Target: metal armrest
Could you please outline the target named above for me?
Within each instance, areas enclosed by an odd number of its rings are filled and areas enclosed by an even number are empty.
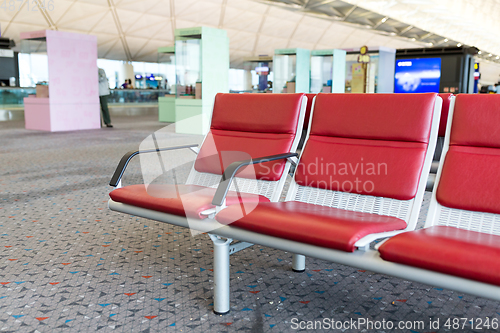
[[[188,148],[194,151],[193,147],[197,147],[199,144],[192,144],[190,145],[186,145],[173,147],[159,148],[139,151],[130,151],[125,154],[121,159],[115,171],[109,184],[110,186],[117,187],[119,183],[128,164],[133,157],[139,154],[173,150],[184,149]]]
[[[235,162],[231,163],[224,171],[220,182],[213,199],[212,204],[216,206],[221,206],[223,204],[232,181],[236,174],[238,170],[244,166],[267,162],[277,160],[284,159],[288,159],[299,156],[297,153],[285,153],[281,154],[258,158]]]

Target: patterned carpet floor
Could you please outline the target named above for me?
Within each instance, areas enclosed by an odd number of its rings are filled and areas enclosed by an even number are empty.
[[[403,332],[440,332],[499,331],[489,327],[473,330],[468,324],[458,329],[444,327],[447,318],[458,318],[500,320],[500,303],[440,288],[407,281],[307,257],[305,273],[292,273],[291,268],[291,254],[256,245],[231,256],[231,312],[224,316],[215,316],[212,311],[213,280],[211,242],[207,235],[191,236],[190,230],[107,210],[110,178],[121,156],[129,150],[136,150],[147,136],[165,126],[157,122],[154,116],[131,117],[114,117],[115,128],[74,132],[50,133],[25,130],[23,121],[0,122],[0,332],[276,332],[292,332],[296,320],[322,320],[327,317],[343,321],[364,318],[381,321],[425,321],[426,328],[397,330]],[[133,161],[124,180],[128,184],[142,182],[139,161]],[[426,194],[418,226],[423,225],[430,195]],[[341,329],[345,332],[387,332],[391,329]],[[163,133],[174,141],[180,137],[167,128]],[[440,319],[440,327],[433,329],[427,325],[430,320]]]

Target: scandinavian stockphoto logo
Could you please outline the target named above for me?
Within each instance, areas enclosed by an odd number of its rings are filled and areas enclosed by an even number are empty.
[[[223,225],[213,219],[217,212],[233,204],[232,221],[223,223],[229,224],[250,213],[257,207],[263,187],[261,181],[270,180],[275,175],[282,173],[282,164],[278,163],[246,166],[233,180],[225,201],[222,206],[216,207],[211,203],[220,184],[222,172],[233,162],[251,159],[248,153],[237,151],[223,151],[217,144],[217,140],[210,134],[204,139],[202,135],[176,133],[175,129],[188,130],[203,123],[203,119],[199,116],[186,119],[167,126],[155,132],[142,141],[139,151],[154,151],[139,155],[143,181],[150,196],[166,199],[165,204],[170,206],[176,215],[185,215],[189,227],[193,235],[205,232],[211,232]],[[367,161],[362,156],[358,160],[347,162],[332,162],[318,158],[298,165],[297,178],[300,185],[345,192],[367,194],[374,192],[377,181],[388,175],[388,167],[386,163]],[[203,142],[203,149],[199,150]],[[167,149],[174,147],[180,149]],[[256,173],[258,167],[258,178]]]
[[[297,173],[300,179],[301,185],[345,192],[369,194],[375,191],[375,184],[374,180],[388,175],[388,165],[384,162],[365,161],[363,157],[354,162],[328,162],[321,158],[316,157],[314,161],[301,164]]]
[[[145,138],[140,144],[139,151],[154,151],[150,153],[139,154],[141,171],[147,192],[150,196],[171,200],[165,202],[180,214],[185,213],[187,222],[193,236],[200,233],[212,231],[222,226],[213,219],[216,211],[212,203],[213,198],[221,179],[221,174],[232,162],[246,160],[252,158],[247,153],[235,151],[219,151],[213,136],[209,134],[205,139],[202,135],[176,133],[176,128],[186,132],[202,125],[204,120],[201,116],[195,116],[164,127]],[[243,170],[244,178],[234,179],[226,198],[226,204],[239,204],[240,214],[235,215],[235,220],[251,212],[258,205],[259,195],[255,193],[258,187],[255,183],[255,169],[251,164]],[[197,152],[203,141],[203,151]],[[173,147],[184,147],[179,149],[167,149]],[[255,186],[249,188],[250,184]]]

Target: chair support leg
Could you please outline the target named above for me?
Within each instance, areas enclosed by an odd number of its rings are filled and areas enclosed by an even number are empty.
[[[229,245],[232,241],[232,239],[228,239],[224,240],[213,235],[210,235],[214,245],[214,267],[213,265],[214,273],[214,314],[221,315],[229,313],[230,309],[230,277],[229,273],[230,268],[229,255]]]
[[[305,270],[305,255],[293,254],[293,259],[292,268],[294,272],[304,272]]]

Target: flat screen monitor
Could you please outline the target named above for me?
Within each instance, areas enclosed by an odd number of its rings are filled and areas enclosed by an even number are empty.
[[[439,92],[441,72],[441,58],[420,58],[418,59],[402,59],[396,61],[395,78],[395,93],[414,93]]]

